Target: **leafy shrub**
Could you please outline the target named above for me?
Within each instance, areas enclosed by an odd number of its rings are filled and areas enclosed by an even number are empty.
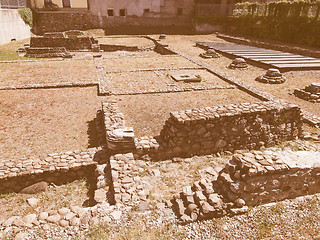
[[[254,37],[284,41],[291,43],[309,45],[309,46],[320,47],[320,43],[318,39],[320,35],[320,21],[319,17],[320,13],[320,0],[314,1],[297,0],[293,1],[285,1],[271,2],[263,4],[251,3],[248,2],[236,4],[233,17],[229,24],[236,27],[238,33],[239,33]]]
[[[33,17],[32,12],[30,8],[20,8],[18,11],[20,16],[25,23],[31,27],[32,27],[33,23]]]

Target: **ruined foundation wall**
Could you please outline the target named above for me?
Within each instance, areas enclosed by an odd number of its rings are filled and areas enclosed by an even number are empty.
[[[79,36],[81,37],[74,37],[70,38],[66,37],[31,37],[30,42],[30,46],[34,48],[53,47],[64,47],[68,50],[74,50],[91,49],[94,42],[90,37],[83,37]]]
[[[225,167],[218,173],[213,174],[212,178],[204,178],[196,182],[191,186],[184,187],[182,192],[175,195],[174,199],[167,202],[167,207],[172,207],[179,219],[183,222],[187,222],[218,217],[228,214],[240,214],[248,211],[248,206],[253,206],[261,204],[280,201],[286,199],[320,192],[320,154],[316,152],[300,151],[296,152],[288,151],[279,151],[275,152],[269,151],[256,151],[242,154],[235,154]]]
[[[294,139],[301,131],[301,127],[302,123],[300,110],[297,106],[278,102],[259,102],[255,103],[245,103],[203,108],[176,112],[172,112],[169,119],[166,122],[163,129],[160,134],[164,142],[166,147],[172,150],[174,155],[178,156],[179,154],[188,155],[194,154],[200,155],[228,150],[233,151],[237,149],[256,149],[262,146],[272,146],[282,141]]]
[[[90,178],[94,175],[94,171],[97,164],[96,149],[89,149],[86,151],[69,151],[71,152],[49,154],[45,157],[41,158],[35,158],[23,159],[13,162],[3,162],[0,167],[0,193],[17,192],[28,186],[41,181],[52,182],[56,184],[61,184],[85,177]]]

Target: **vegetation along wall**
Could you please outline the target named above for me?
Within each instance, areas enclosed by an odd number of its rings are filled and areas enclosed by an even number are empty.
[[[233,18],[231,18],[228,25],[230,30],[234,31],[238,34],[243,34],[249,36],[268,39],[284,41],[290,43],[301,44],[316,47],[320,47],[320,43],[319,39],[320,33],[320,21],[319,17],[320,9],[320,0],[310,2],[310,1],[299,0],[297,1],[287,1],[271,2],[263,4],[246,2],[244,3],[238,3],[233,13]]]

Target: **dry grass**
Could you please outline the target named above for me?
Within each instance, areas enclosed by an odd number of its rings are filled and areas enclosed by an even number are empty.
[[[161,68],[184,67],[197,67],[197,65],[191,62],[184,58],[180,57],[158,57],[156,58],[136,58],[124,59],[126,58],[120,59],[112,59],[104,60],[104,65],[107,71],[122,71],[138,69],[157,68]]]
[[[127,125],[134,127],[135,134],[138,136],[154,136],[159,134],[165,122],[168,118],[171,111],[185,110],[189,109],[234,103],[245,102],[253,102],[258,100],[236,89],[229,89],[227,90],[215,90],[195,92],[173,93],[148,95],[130,96],[122,96],[117,98],[120,109],[124,114],[126,119]]]
[[[90,144],[91,139],[89,138],[88,131],[92,131],[92,127],[90,123],[95,117],[97,109],[101,108],[100,104],[102,99],[96,96],[96,87],[90,88],[75,88],[61,89],[39,90],[28,90],[0,91],[0,156],[2,160],[9,159],[14,159],[32,155],[36,156],[56,152],[79,149],[86,149]]]
[[[1,73],[0,80],[0,85],[3,86],[13,85],[30,84],[50,83],[65,82],[78,82],[97,81],[96,69],[92,60],[82,60],[84,61],[76,60],[69,60],[65,61],[46,61],[28,62],[8,63],[4,63],[0,64],[0,69]]]
[[[0,215],[0,223],[6,220],[12,216],[23,216],[34,213],[38,214],[43,211],[57,210],[63,207],[69,207],[73,205],[78,206],[82,206],[88,197],[87,196],[88,189],[87,188],[86,181],[82,180],[76,180],[71,183],[65,185],[57,186],[49,186],[48,191],[35,194],[17,194],[13,193],[0,195],[1,212]],[[32,207],[25,201],[29,198],[35,198],[40,200],[36,207]]]
[[[140,48],[145,47],[154,46],[154,44],[151,40],[141,37],[129,37],[131,38],[125,37],[122,38],[118,37],[99,37],[98,40],[99,44],[118,45],[122,46],[135,47],[135,46]]]

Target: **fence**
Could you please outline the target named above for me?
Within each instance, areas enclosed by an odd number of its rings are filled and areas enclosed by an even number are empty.
[[[26,6],[27,3],[26,0],[0,0],[0,9],[14,9],[27,7]]]

